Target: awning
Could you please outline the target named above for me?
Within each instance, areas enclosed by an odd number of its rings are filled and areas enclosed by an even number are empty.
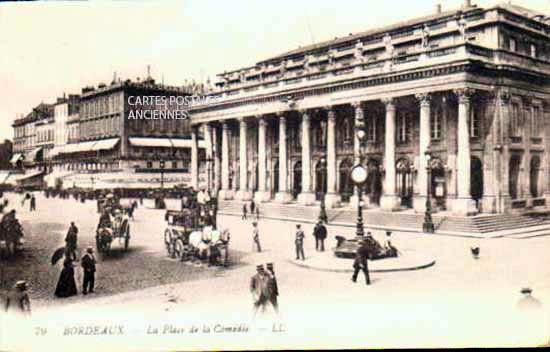
[[[29,179],[44,174],[44,170],[40,170],[42,171],[37,171],[27,174],[21,176],[16,179],[17,182]]]
[[[67,154],[81,152],[91,151],[108,150],[114,148],[120,139],[118,137],[108,139],[91,141],[69,144],[53,148],[49,156],[54,156],[60,154]]]
[[[130,137],[129,141],[132,146],[141,147],[163,147],[186,148],[192,148],[192,139],[162,138],[158,138],[136,137]],[[198,143],[199,148],[206,148],[206,141],[202,140],[199,140]]]
[[[42,149],[42,147],[38,147],[33,150],[25,156],[25,161],[30,162],[36,161],[36,159],[38,154]]]
[[[95,151],[104,150],[108,150],[113,149],[118,142],[120,138],[112,138],[110,139],[100,140],[95,143],[92,147],[92,150]]]
[[[172,147],[172,142],[171,144],[170,138],[156,138],[136,137],[131,137],[129,138],[129,142],[132,146],[141,147]]]
[[[10,161],[10,163],[14,164],[16,163],[23,158],[23,155],[21,153],[17,153],[13,155]]]

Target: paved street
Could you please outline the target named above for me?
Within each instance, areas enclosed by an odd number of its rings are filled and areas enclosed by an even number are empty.
[[[414,271],[372,274],[373,285],[366,287],[360,276],[357,284],[351,283],[349,273],[324,272],[298,267],[290,262],[294,255],[294,223],[260,219],[259,227],[263,253],[252,252],[251,222],[229,216],[220,218],[221,226],[231,229],[231,257],[233,264],[229,269],[201,267],[167,258],[163,247],[164,211],[150,209],[148,201],[136,211],[136,221],[132,223],[132,236],[129,252],[115,250],[112,256],[100,259],[96,276],[97,294],[93,296],[78,296],[67,299],[55,299],[53,293],[60,270],[60,264],[52,268],[49,262],[52,250],[61,245],[70,221],[75,220],[79,229],[79,248],[93,244],[93,236],[98,217],[94,202],[80,203],[73,200],[47,199],[37,196],[38,212],[31,214],[15,205],[26,231],[26,248],[23,257],[5,266],[4,276],[9,285],[16,279],[29,280],[35,315],[44,317],[52,312],[90,314],[96,311],[137,311],[150,317],[167,316],[190,317],[200,313],[202,318],[250,319],[251,303],[248,284],[257,264],[274,262],[280,290],[281,317],[289,327],[289,340],[296,347],[309,345],[300,338],[302,333],[321,335],[328,329],[334,337],[322,344],[327,347],[360,346],[484,346],[534,343],[550,337],[546,319],[550,310],[550,267],[547,254],[550,249],[550,236],[522,240],[507,238],[485,240],[468,238],[407,233],[394,233],[392,243],[402,250],[422,251],[436,258],[436,264],[430,268]],[[520,289],[526,286],[533,288],[533,296],[543,303],[543,310],[525,320],[516,312],[516,305],[521,297]],[[313,225],[304,225],[306,262],[314,251]],[[328,249],[335,245],[334,235],[353,236],[353,228],[329,227]],[[481,246],[480,260],[472,259],[469,246]],[[383,240],[383,234],[373,231],[374,237]],[[14,195],[10,195],[11,206],[15,203]]]

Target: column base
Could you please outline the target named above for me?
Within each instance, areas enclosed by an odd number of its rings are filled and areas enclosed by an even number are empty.
[[[239,200],[246,201],[252,200],[253,196],[251,191],[244,190],[240,190],[236,192],[235,199]]]
[[[481,201],[480,212],[483,213],[496,213],[497,211],[497,200],[495,196],[483,196],[483,197]]]
[[[256,191],[254,195],[254,201],[257,203],[267,202],[271,200],[271,192],[267,191]]]
[[[233,190],[225,190],[223,189],[219,191],[218,196],[220,199],[227,200],[231,200],[235,197],[234,196]]]
[[[456,215],[466,216],[470,216],[475,215],[478,213],[476,206],[476,204],[474,200],[470,198],[458,198],[453,201],[452,213]]]
[[[335,193],[327,193],[324,200],[325,202],[325,207],[328,208],[335,208],[340,206],[341,198],[341,197],[339,194]]]
[[[278,203],[284,204],[285,203],[289,203],[293,200],[292,195],[288,192],[282,191],[284,192],[277,192],[275,196],[275,202]]]
[[[401,198],[395,195],[383,195],[380,200],[380,205],[381,209],[391,211],[395,211],[400,209],[401,205]]]
[[[417,195],[413,197],[413,209],[417,212],[425,212],[426,210],[426,196],[418,195]],[[431,213],[437,213],[438,209],[436,205],[436,201],[432,196],[430,199],[431,211]]]
[[[307,193],[300,193],[298,196],[297,200],[299,204],[304,205],[310,205],[315,203],[315,194],[311,192]]]

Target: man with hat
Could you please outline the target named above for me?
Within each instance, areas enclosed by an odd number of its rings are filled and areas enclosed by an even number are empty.
[[[12,291],[8,295],[6,299],[5,306],[5,311],[8,312],[12,311],[19,314],[30,315],[31,312],[30,301],[27,291],[27,284],[25,280],[21,280],[16,282]]]
[[[265,307],[267,302],[266,292],[267,286],[267,278],[264,269],[263,265],[257,265],[257,272],[251,279],[250,286],[250,290],[252,294],[253,302],[253,311],[255,315],[260,307],[262,308],[262,312],[265,311]]]
[[[296,260],[300,260],[300,256],[303,261],[305,260],[303,245],[305,235],[301,228],[301,224],[297,224],[296,227],[297,228],[296,233],[295,241],[296,253]]]
[[[81,265],[83,269],[84,273],[83,282],[83,289],[82,289],[84,296],[88,293],[94,293],[95,276],[96,266],[96,261],[94,256],[92,247],[88,247],[86,253],[81,260]]]
[[[542,306],[541,302],[535,298],[531,296],[532,290],[532,289],[527,287],[522,289],[520,292],[524,295],[522,299],[518,302],[517,307],[520,310],[525,312],[534,311],[535,311],[541,308]]]
[[[253,247],[255,246],[258,252],[261,252],[261,246],[259,240],[259,232],[258,225],[256,221],[255,221],[251,224],[253,224],[253,238],[254,244],[253,242]]]
[[[278,302],[277,298],[279,293],[278,292],[278,287],[276,277],[274,272],[274,268],[273,263],[267,263],[266,265],[267,269],[267,273],[266,273],[268,278],[267,282],[268,296],[268,300],[271,304],[276,312],[278,313]]]
[[[316,250],[319,251],[324,251],[324,240],[326,239],[327,235],[327,230],[321,219],[319,219],[319,220],[315,227],[313,232],[316,242]]]
[[[367,242],[365,238],[361,238],[359,241],[359,246],[357,249],[353,266],[354,272],[351,281],[356,282],[359,271],[361,270],[364,272],[366,280],[366,284],[370,286],[370,278],[368,268],[368,264],[369,250]]]

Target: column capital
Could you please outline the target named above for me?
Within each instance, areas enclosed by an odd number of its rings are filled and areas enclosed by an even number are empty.
[[[280,119],[285,119],[286,117],[286,115],[287,111],[277,111],[276,113],[275,111],[275,116],[279,118]]]
[[[415,94],[415,97],[418,101],[419,102],[421,107],[429,107],[431,102],[432,96],[432,94],[430,93],[417,93],[419,94]]]
[[[222,128],[223,130],[227,130],[229,129],[229,125],[227,121],[222,121]]]
[[[391,97],[385,97],[387,98],[382,98],[381,101],[385,106],[386,108],[386,110],[395,110],[395,98]]]
[[[351,102],[350,105],[355,109],[362,109],[366,106],[364,106],[364,102],[362,101],[353,101],[355,102]]]
[[[509,91],[505,90],[501,90],[500,92],[499,90],[498,96],[501,105],[507,105],[510,101],[511,96]]]
[[[299,113],[302,117],[304,119],[307,121],[309,121],[310,117],[310,114],[309,114],[307,109],[301,109],[297,111],[299,112]]]
[[[469,88],[458,88],[460,89],[456,89],[453,91],[458,98],[459,104],[469,103],[471,99],[474,95],[476,91],[475,89]]]
[[[242,117],[237,119],[238,120],[241,127],[248,125],[247,124],[247,122],[245,117]]]
[[[258,122],[258,125],[261,126],[266,126],[267,122],[265,116],[263,115],[258,115],[256,118]]]
[[[327,118],[330,120],[334,120],[336,116],[335,110],[331,108],[332,109],[327,110]]]

